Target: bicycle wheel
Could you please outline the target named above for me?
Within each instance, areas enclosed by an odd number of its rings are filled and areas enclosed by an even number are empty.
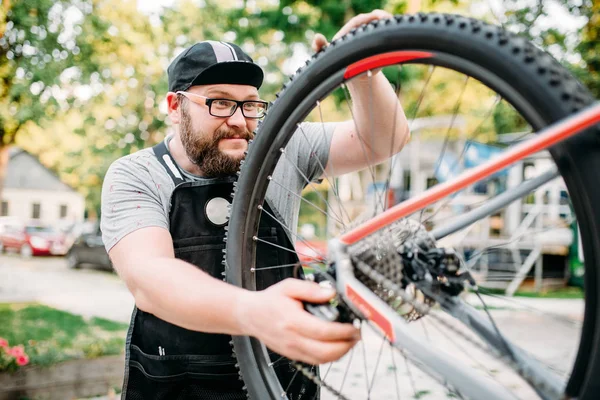
[[[270,186],[283,184],[270,179],[279,162],[288,162],[281,152],[294,136],[302,135],[301,122],[311,119],[326,126],[325,116],[340,110],[336,107],[349,101],[346,84],[360,74],[369,74],[371,69],[385,67],[388,76],[397,76],[396,88],[399,93],[403,85],[408,87],[402,97],[413,131],[418,131],[421,145],[428,137],[437,138],[441,156],[434,161],[430,179],[416,182],[414,171],[409,174],[413,191],[450,177],[457,165],[464,166],[473,138],[486,138],[475,142],[479,145],[493,144],[505,148],[592,103],[594,98],[553,59],[524,40],[495,26],[459,16],[438,14],[419,14],[370,23],[333,42],[296,73],[278,96],[261,126],[242,167],[233,202],[227,242],[226,275],[229,282],[254,291],[257,272],[254,267],[256,243],[254,239],[261,216],[260,207]],[[577,219],[585,257],[585,308],[576,332],[567,335],[574,337],[573,352],[561,370],[566,380],[564,394],[570,398],[588,399],[600,391],[600,383],[592,378],[600,372],[597,290],[599,277],[597,273],[600,215],[593,206],[600,203],[600,179],[590,171],[600,171],[600,162],[597,131],[589,130],[553,147],[550,152],[570,195],[569,199]],[[350,189],[340,195],[340,179],[326,176],[330,198],[318,193],[320,189],[307,181],[306,187],[315,188],[312,200],[302,203],[317,208],[319,202],[327,211],[328,235],[337,235],[364,217],[365,209],[371,217],[388,206],[391,175],[397,172],[393,163],[383,163],[358,176],[357,190]],[[285,391],[278,382],[263,345],[253,338],[234,337],[233,346],[251,399],[272,399],[285,397]],[[343,390],[349,369],[341,369],[341,386],[331,391],[323,391],[323,396],[367,398],[401,398],[397,375],[394,393],[376,395],[373,386],[385,342],[384,338],[379,345],[372,348],[377,360],[373,369],[368,366],[366,344],[362,344],[367,391],[357,394],[354,388]],[[465,204],[452,205],[452,197],[435,209],[415,214],[420,226],[428,227],[449,209],[462,214]],[[372,196],[363,208],[347,210],[343,208],[352,192],[363,193],[366,189],[360,177],[370,176]],[[496,320],[509,319],[518,313],[511,309],[489,307],[484,303],[479,307]],[[455,93],[455,100],[441,108],[447,111],[440,119],[429,115],[437,108],[431,103],[449,102],[450,93]],[[307,241],[298,232],[294,221],[282,221],[289,224],[290,238],[305,246]],[[463,254],[489,255],[492,244],[483,249],[464,247]],[[535,251],[524,254],[522,248],[511,248],[513,256],[535,260]],[[438,96],[427,105],[425,89],[433,86]],[[528,399],[532,392],[520,392],[510,381],[501,383]],[[413,387],[417,378],[407,365],[406,372]],[[489,268],[480,263],[469,267],[476,273]],[[399,371],[392,350],[390,370]],[[482,368],[487,375],[494,375],[496,366]],[[515,271],[510,278],[524,279],[523,273]],[[404,313],[406,319],[413,319],[414,309]],[[427,155],[433,146],[423,146],[422,154]],[[305,263],[328,261],[310,257]],[[383,183],[385,195],[378,191],[378,182]],[[425,393],[413,388],[414,396],[419,397]],[[434,335],[423,326],[423,336]],[[457,143],[453,157],[446,157]],[[428,315],[416,323],[426,324]],[[331,366],[323,370],[323,375],[329,374]],[[563,218],[563,226],[573,221]],[[309,242],[308,249],[318,253]],[[469,194],[480,193],[475,187]],[[471,346],[475,342],[467,340],[466,345]],[[440,122],[449,125],[440,129]],[[491,231],[504,228],[492,226]],[[349,106],[346,113],[353,116]]]

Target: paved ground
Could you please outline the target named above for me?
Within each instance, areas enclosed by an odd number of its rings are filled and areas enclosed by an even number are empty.
[[[124,284],[116,274],[90,268],[85,268],[78,270],[68,269],[64,257],[37,257],[27,260],[22,260],[18,255],[4,254],[0,257],[0,302],[26,302],[35,301],[85,316],[96,316],[124,322],[129,322],[134,302],[132,297]]]
[[[13,255],[1,255],[0,260],[0,302],[25,302],[36,301],[86,316],[97,316],[125,322],[129,321],[133,300],[126,287],[115,274],[92,269],[69,270],[63,258],[35,258],[31,260],[23,260]],[[391,351],[378,335],[368,328],[363,330],[363,342],[344,358],[331,366],[322,366],[322,374],[328,383],[337,389],[343,385],[343,393],[350,399],[437,399],[449,398],[447,391],[406,361],[400,353]],[[577,342],[583,308],[582,302],[578,300],[558,300],[520,299],[515,303],[500,302],[491,298],[487,304],[493,307],[492,313],[502,332],[507,336],[559,371],[566,371],[571,364]],[[433,318],[429,317],[410,325],[410,329],[439,352],[447,352],[453,363],[463,362],[500,382],[503,386],[515,389],[521,399],[535,398],[529,389],[517,378],[488,354],[474,349],[471,343],[462,341],[442,330]],[[327,400],[337,398],[325,390],[321,399]],[[371,374],[377,364],[375,382]]]

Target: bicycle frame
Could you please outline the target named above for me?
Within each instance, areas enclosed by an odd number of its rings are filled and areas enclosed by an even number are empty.
[[[496,158],[465,172],[451,181],[438,185],[417,196],[401,203],[329,242],[330,259],[335,260],[337,289],[347,303],[357,312],[362,315],[384,335],[391,344],[406,351],[408,357],[414,362],[436,375],[445,377],[445,383],[453,386],[459,394],[476,399],[496,400],[514,398],[507,390],[475,373],[470,367],[463,365],[436,349],[408,330],[408,323],[354,276],[352,262],[347,251],[347,247],[392,224],[397,221],[479,181],[534,153],[545,149],[600,123],[600,103],[596,103],[582,111],[539,132],[536,137],[512,148]],[[558,376],[543,367],[523,350],[516,347],[500,335],[490,321],[458,298],[443,294],[424,292],[441,305],[445,311],[463,323],[500,354],[511,360],[514,368],[520,370],[540,396],[544,399],[557,399],[563,396],[565,383]],[[441,227],[434,236],[439,238],[464,227],[485,215],[489,215],[530,191],[535,189],[558,175],[555,169],[539,177],[523,183],[509,194],[493,199],[490,203],[464,215],[457,221],[453,221],[448,228]]]

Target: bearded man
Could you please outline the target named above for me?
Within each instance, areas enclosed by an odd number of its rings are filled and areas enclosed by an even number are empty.
[[[127,399],[246,399],[229,343],[232,334],[258,337],[273,353],[273,359],[296,360],[316,365],[339,359],[360,339],[359,331],[352,325],[322,320],[303,310],[302,302],[323,303],[335,296],[333,291],[304,280],[292,279],[289,270],[275,269],[262,275],[257,285],[261,290],[253,292],[223,282],[222,252],[228,209],[237,172],[260,119],[269,105],[260,98],[258,92],[263,80],[263,70],[235,44],[216,41],[205,41],[193,45],[176,57],[168,68],[169,91],[166,98],[175,133],[152,148],[142,150],[115,161],[107,173],[103,184],[101,225],[105,246],[116,269],[136,300],[126,344],[126,366],[122,398]],[[409,137],[407,124],[393,89],[381,72],[376,72],[367,84],[360,77],[348,84],[355,104],[365,104],[361,97],[381,105],[374,110],[358,109],[354,121],[326,124],[303,123],[300,127],[304,140],[291,140],[286,147],[287,158],[297,160],[297,164],[280,163],[274,173],[290,184],[287,190],[269,190],[263,208],[281,216],[290,227],[298,217],[299,201],[288,195],[289,187],[299,195],[307,179],[318,180],[324,172],[340,174],[366,167],[356,128],[370,117],[377,118],[384,133],[367,144],[378,154],[390,154],[389,143],[398,143],[397,152]],[[297,375],[288,361],[274,365],[290,399],[318,399],[318,390],[311,381]],[[392,17],[388,13],[379,10],[352,18],[340,31],[338,36],[374,19]],[[281,248],[293,248],[287,232],[277,223],[264,226]],[[258,264],[272,265],[291,256],[288,250],[258,252]],[[326,44],[325,38],[319,34],[312,46],[317,50]],[[389,115],[398,115],[396,122]]]

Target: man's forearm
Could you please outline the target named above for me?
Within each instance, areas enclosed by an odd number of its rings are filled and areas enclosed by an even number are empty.
[[[176,325],[192,330],[206,332],[239,335],[244,333],[239,325],[238,310],[244,296],[250,294],[245,290],[234,286],[214,278],[192,265],[181,260],[166,257],[164,258],[154,258],[138,262],[134,265],[128,265],[126,274],[121,274],[133,294],[138,308]]]
[[[407,120],[396,93],[382,72],[378,72],[370,77],[365,75],[352,80],[348,85],[353,105],[353,116],[362,139],[376,156],[376,161],[381,161],[400,151],[410,137]]]

